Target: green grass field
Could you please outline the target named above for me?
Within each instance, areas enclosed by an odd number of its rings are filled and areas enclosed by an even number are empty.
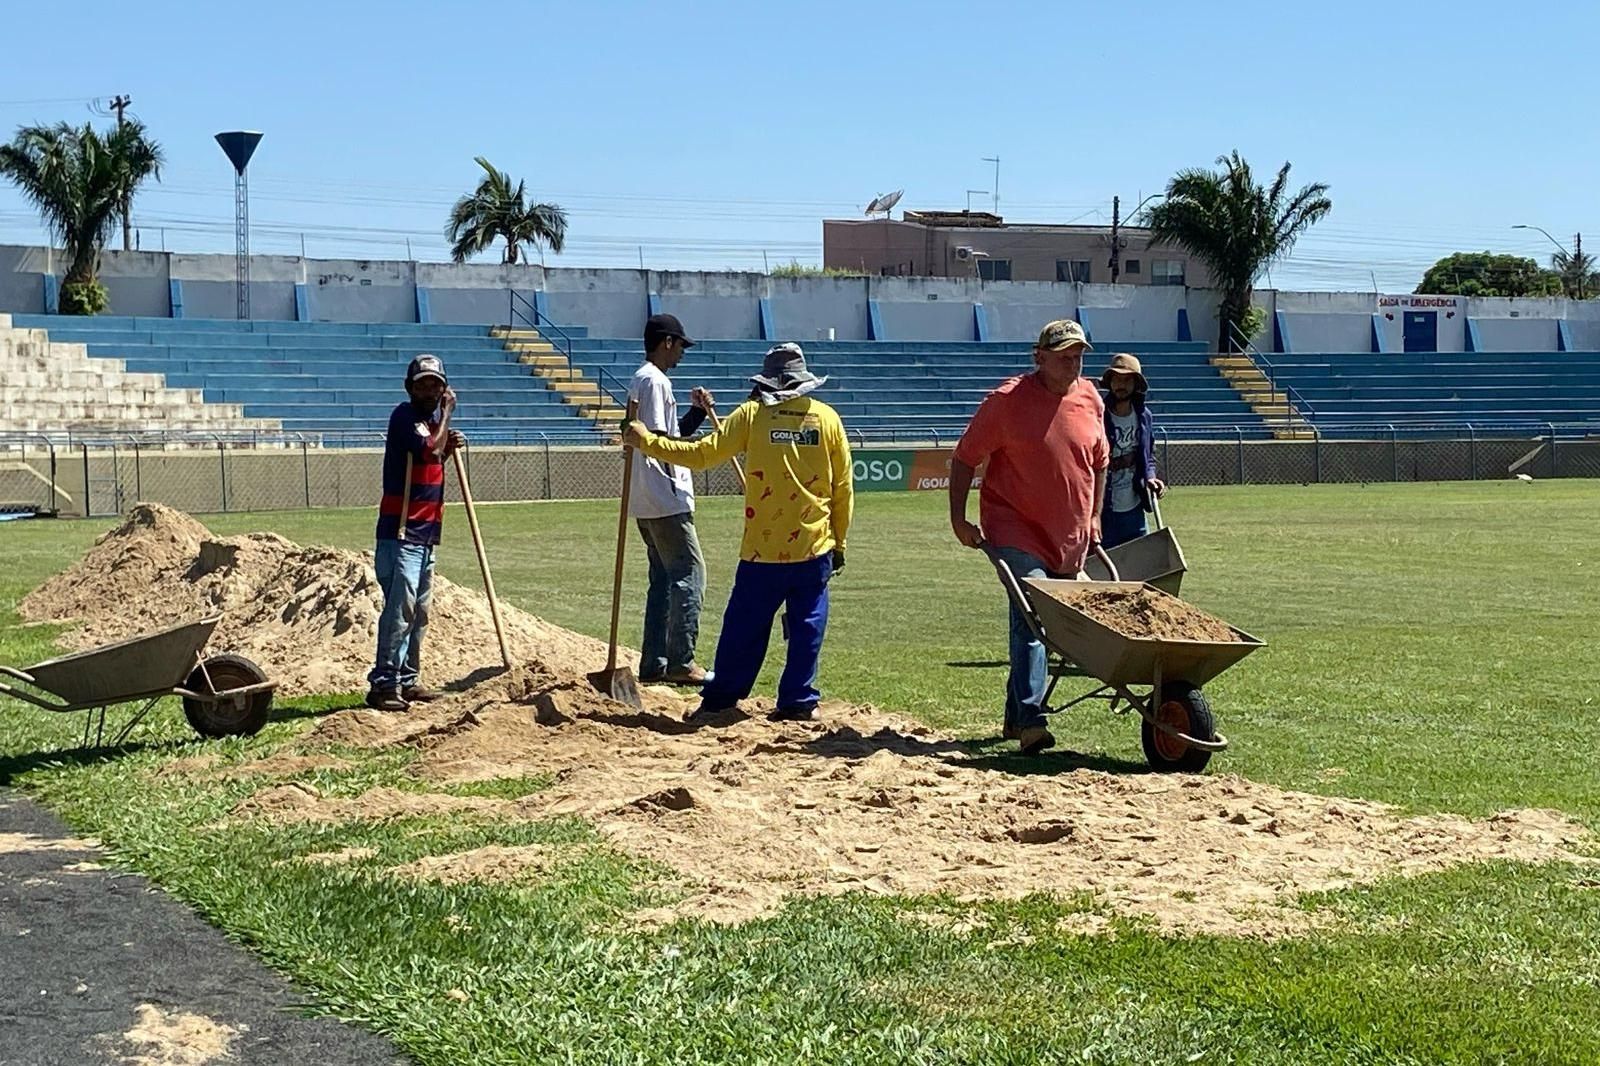
[[[0,779],[32,792],[315,993],[318,1007],[390,1034],[421,1062],[1191,1063],[1596,1063],[1600,1053],[1600,876],[1580,865],[1471,867],[1307,899],[1333,922],[1305,938],[1269,941],[1157,936],[1139,923],[1113,920],[1110,936],[1062,932],[1059,917],[1093,905],[1085,898],[983,904],[989,922],[965,934],[904,921],[905,900],[852,897],[794,901],[778,917],[731,929],[682,923],[652,934],[629,930],[624,917],[653,894],[653,872],[601,847],[586,824],[423,820],[381,825],[213,827],[257,783],[150,775],[159,763],[207,749],[234,758],[263,754],[304,731],[316,711],[353,702],[336,697],[289,703],[260,737],[201,747],[172,706],[120,753],[73,754],[74,725],[0,701]],[[1594,550],[1600,488],[1594,481],[1175,490],[1166,509],[1190,560],[1184,595],[1271,645],[1206,688],[1233,748],[1211,767],[1277,785],[1478,816],[1509,807],[1555,807],[1600,830],[1600,785],[1591,742],[1600,723],[1600,566]],[[1004,672],[1003,600],[985,561],[953,543],[937,494],[862,496],[847,569],[837,581],[821,679],[826,694],[901,711],[979,740],[997,731]],[[603,636],[608,606],[614,503],[490,506],[479,513],[503,598],[561,624]],[[15,601],[112,523],[0,525],[0,662],[23,664],[51,653],[51,630],[17,624]],[[582,843],[583,860],[536,884],[452,887],[385,880],[374,869],[455,847],[535,841]],[[1064,746],[1087,755],[1008,761],[1020,774],[1142,767],[1136,723],[1090,706],[1055,724]],[[205,516],[218,533],[270,528],[299,541],[370,547],[369,511]],[[711,573],[701,651],[709,660],[737,547],[738,512],[730,500],[710,500],[699,518]],[[387,753],[311,779],[324,792],[353,795],[379,782],[412,788],[403,753]],[[477,579],[464,521],[452,513],[440,571],[466,585]],[[373,863],[328,869],[282,859],[357,844],[378,849]],[[542,784],[518,779],[486,786],[516,796]],[[628,609],[623,636],[637,641],[637,609]],[[643,594],[636,551],[629,588]]]

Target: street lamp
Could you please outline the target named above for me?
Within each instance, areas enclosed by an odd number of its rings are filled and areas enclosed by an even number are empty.
[[[1576,274],[1576,293],[1579,300],[1585,299],[1585,288],[1584,265],[1580,232],[1575,235],[1575,252],[1569,253],[1567,248],[1554,238],[1549,232],[1538,226],[1523,224],[1517,224],[1510,227],[1514,229],[1532,229],[1540,232],[1568,258]]]
[[[1109,264],[1113,286],[1117,284],[1120,273],[1120,242],[1119,237],[1120,223],[1120,197],[1113,196],[1113,218],[1111,230],[1111,258]],[[1145,205],[1154,199],[1164,197],[1165,193],[1155,193],[1144,197],[1129,216],[1130,221],[1135,220]]]

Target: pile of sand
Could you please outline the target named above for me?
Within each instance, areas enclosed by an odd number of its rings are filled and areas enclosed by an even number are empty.
[[[270,532],[218,539],[192,517],[158,504],[138,504],[121,525],[102,536],[76,564],[27,595],[19,610],[28,621],[81,621],[66,639],[75,648],[91,647],[215,612],[224,617],[207,650],[242,653],[264,668],[285,697],[362,689],[375,651],[377,619],[383,605],[370,553],[302,546]],[[423,661],[424,681],[439,686],[457,682],[478,670],[500,666],[486,597],[437,576]],[[502,616],[512,654],[519,660],[538,660],[558,670],[584,671],[604,667],[605,645],[503,604]]]
[[[1241,638],[1227,623],[1184,601],[1152,588],[1098,588],[1094,583],[1058,583],[1048,587],[1049,596],[1082,612],[1092,619],[1125,636],[1169,640],[1190,640],[1220,642],[1238,642]]]
[[[644,915],[649,922],[687,916],[732,923],[771,913],[790,895],[948,893],[964,901],[1092,891],[1114,913],[1152,918],[1165,929],[1270,935],[1302,929],[1315,919],[1288,905],[1297,893],[1346,887],[1394,874],[1411,875],[1478,860],[1570,860],[1586,832],[1553,811],[1515,811],[1479,821],[1449,816],[1407,817],[1382,804],[1290,792],[1230,776],[1122,775],[1086,770],[1027,776],[915,723],[867,708],[825,704],[820,722],[779,724],[734,714],[717,726],[694,728],[680,720],[686,706],[665,690],[650,690],[644,712],[611,702],[571,678],[528,668],[480,685],[421,715],[394,716],[361,710],[332,714],[306,737],[304,745],[413,746],[415,773],[437,783],[548,773],[555,786],[520,800],[427,798],[381,789],[353,799],[325,799],[291,785],[265,791],[236,811],[294,820],[393,819],[410,809],[515,819],[578,815],[594,823],[613,847],[676,871],[689,894],[680,904]],[[491,880],[546,870],[549,854],[493,849],[411,864],[404,876]]]

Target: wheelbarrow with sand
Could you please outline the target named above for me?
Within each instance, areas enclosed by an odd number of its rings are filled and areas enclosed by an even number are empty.
[[[1046,714],[1057,714],[1090,700],[1107,700],[1112,710],[1140,715],[1142,746],[1149,765],[1156,771],[1200,772],[1213,754],[1228,747],[1228,740],[1216,730],[1213,710],[1201,687],[1263,645],[1261,641],[1148,582],[1121,580],[1114,561],[1100,552],[1099,566],[1112,580],[1017,578],[1005,561],[991,550],[987,551],[1011,600],[1049,656],[1049,680],[1043,701]],[[1098,688],[1052,707],[1051,703],[1061,678],[1087,676],[1099,681]]]
[[[0,693],[52,712],[88,711],[82,742],[86,747],[93,727],[96,747],[103,741],[107,709],[115,705],[142,704],[111,741],[119,745],[162,697],[180,696],[188,723],[205,738],[256,734],[265,724],[276,686],[254,662],[237,654],[201,654],[222,616],[216,615],[38,663],[23,670],[0,665],[0,675],[20,684],[0,682]]]

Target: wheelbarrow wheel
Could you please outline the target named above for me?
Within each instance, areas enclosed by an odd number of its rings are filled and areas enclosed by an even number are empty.
[[[233,696],[224,695],[213,700],[203,700],[191,697],[183,697],[184,712],[191,726],[203,737],[250,736],[260,731],[265,724],[272,704],[273,694],[270,689]],[[241,655],[226,653],[209,657],[189,675],[185,688],[198,693],[225,693],[229,690],[261,683],[267,680],[265,672],[252,661]]]
[[[1210,740],[1215,737],[1214,720],[1210,707],[1200,688],[1186,681],[1179,680],[1163,684],[1155,715],[1158,720],[1178,731],[1201,740]],[[1199,773],[1205,769],[1213,753],[1195,747],[1160,730],[1147,720],[1142,720],[1141,740],[1148,763],[1155,771]]]

